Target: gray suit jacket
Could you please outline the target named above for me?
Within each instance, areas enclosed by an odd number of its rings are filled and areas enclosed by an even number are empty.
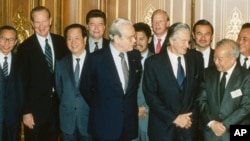
[[[60,103],[59,109],[60,127],[63,133],[66,133],[71,134],[75,131],[76,127],[77,127],[82,135],[88,135],[87,130],[88,125],[89,107],[87,103],[86,103],[79,90],[79,88],[76,84],[74,78],[73,64],[72,55],[67,55],[67,56],[57,62],[56,67],[55,77],[56,89],[59,97]],[[81,76],[83,76],[83,74],[86,70],[85,65],[88,59],[88,55],[87,54],[83,65]]]
[[[210,68],[205,71],[205,82],[201,91],[199,99],[199,104],[202,120],[203,125],[204,141],[229,141],[229,129],[230,125],[241,124],[249,124],[249,118],[245,118],[249,116],[250,106],[250,73],[248,70],[241,68],[238,62],[232,73],[228,81],[223,98],[221,100],[219,92],[220,74],[215,68]],[[212,131],[207,125],[211,120],[215,120],[221,122],[226,126],[227,132],[221,137],[216,137]],[[237,96],[235,95],[240,94]]]

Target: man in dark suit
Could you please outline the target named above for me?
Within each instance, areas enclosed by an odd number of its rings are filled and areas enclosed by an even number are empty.
[[[148,117],[149,109],[144,97],[144,95],[142,89],[142,85],[143,77],[141,77],[137,97],[137,102],[139,113],[138,112],[139,123],[138,137],[134,140],[132,141],[149,141],[148,134],[147,135],[148,123]],[[134,48],[140,51],[142,57],[141,62],[142,66],[144,66],[144,61],[145,63],[146,58],[153,55],[153,53],[149,51],[148,46],[152,38],[151,34],[151,30],[148,24],[140,22],[135,24],[134,25],[134,26],[136,34],[136,44]]]
[[[50,12],[47,8],[42,6],[38,6],[33,9],[30,14],[31,22],[35,32],[36,33],[27,39],[19,46],[18,51],[20,56],[22,77],[24,86],[24,95],[23,118],[24,126],[25,141],[57,141],[59,130],[58,107],[58,98],[54,86],[54,68],[57,59],[61,58],[69,52],[66,45],[64,38],[58,35],[53,34],[49,32],[52,22],[52,18]]]
[[[19,131],[20,133],[21,113],[22,102],[21,85],[21,81],[19,72],[18,67],[18,60],[16,55],[13,51],[14,47],[16,46],[17,40],[17,32],[15,28],[11,26],[2,26],[0,29],[0,64],[2,64],[1,68],[3,68],[1,72],[0,73],[3,74],[4,78],[3,80],[5,85],[4,84],[3,101],[3,137],[3,141],[16,141],[20,140]]]
[[[86,21],[88,33],[88,35],[86,47],[87,52],[91,53],[95,51],[104,47],[108,47],[109,43],[109,40],[103,37],[104,35],[105,30],[106,26],[106,16],[104,12],[98,9],[93,9],[88,12],[86,16]]]
[[[113,21],[109,33],[111,41],[109,47],[104,48],[90,55],[90,72],[83,81],[83,96],[88,93],[91,97],[89,122],[90,128],[90,132],[95,141],[130,141],[137,137],[138,129],[138,119],[137,96],[137,91],[141,73],[141,62],[140,64],[141,56],[138,50],[132,50],[135,43],[135,31],[132,22],[126,19],[118,18]]]
[[[246,23],[242,25],[240,32],[238,36],[237,41],[239,44],[240,54],[238,58],[238,62],[239,62],[241,66],[247,69],[250,69],[250,40],[250,23]]]
[[[87,36],[87,32],[85,27],[79,24],[71,24],[65,28],[64,35],[67,42],[67,45],[71,53],[62,59],[58,61],[56,65],[55,80],[57,93],[59,97],[60,103],[59,109],[60,125],[64,141],[90,141],[89,135],[87,131],[88,124],[89,110],[89,106],[84,99],[80,93],[79,88],[79,80],[84,72],[86,71],[86,63],[88,63],[88,54],[85,49],[86,42]]]
[[[0,141],[2,141],[2,137],[3,133],[2,134],[3,128],[3,117],[4,119],[3,115],[4,117],[3,110],[3,99],[4,95],[3,97],[4,93],[4,87],[5,89],[4,84],[4,77],[3,73],[1,73],[0,74],[0,114],[1,112],[0,117]],[[2,72],[2,68],[0,63],[0,71]]]
[[[168,30],[168,29],[170,25],[169,17],[167,12],[161,9],[158,9],[154,11],[151,18],[151,23],[154,34],[152,37],[152,39],[149,45],[149,50],[155,54],[157,54],[161,52],[161,50],[164,50],[167,46],[167,42],[166,38]]]
[[[194,50],[188,50],[191,32],[189,27],[187,24],[179,23],[175,23],[169,28],[167,38],[169,45],[162,53],[149,57],[146,61],[144,66],[143,89],[144,95],[149,108],[149,120],[148,131],[149,139],[153,141],[196,141],[197,123],[197,108],[195,102],[201,82],[203,79],[203,69],[204,71],[202,55],[198,52]]]
[[[250,86],[250,72],[247,70],[241,67],[239,63],[237,63],[237,58],[239,55],[239,49],[238,45],[235,41],[228,39],[223,39],[216,44],[214,59],[216,67],[209,68],[205,72],[205,81],[206,83],[202,85],[203,87],[200,94],[199,103],[200,112],[202,119],[203,127],[203,135],[205,141],[230,141],[229,129],[231,124],[232,125],[249,124],[250,122],[248,117],[250,109]]]
[[[193,27],[193,33],[192,33],[194,41],[195,41],[195,48],[196,50],[201,52],[203,56],[204,62],[204,68],[209,68],[207,67],[215,66],[214,63],[213,59],[214,51],[211,46],[211,43],[213,39],[213,34],[214,32],[212,24],[208,21],[204,19],[203,19],[196,22]]]

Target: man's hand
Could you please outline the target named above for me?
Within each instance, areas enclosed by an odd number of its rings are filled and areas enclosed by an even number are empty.
[[[30,113],[28,114],[23,115],[23,120],[24,126],[25,124],[28,128],[33,129],[35,124],[33,117],[34,116]]]
[[[210,126],[211,130],[213,131],[216,136],[221,136],[226,132],[226,128],[225,127],[222,123],[217,121],[213,121],[213,122]]]
[[[146,111],[146,107],[142,106],[138,107],[139,110],[138,115],[139,119],[145,118],[147,115]]]
[[[176,119],[175,119],[173,123],[178,127],[183,128],[189,129],[187,128],[191,127],[192,123],[190,116],[192,115],[191,111],[190,113],[182,114],[178,115]]]

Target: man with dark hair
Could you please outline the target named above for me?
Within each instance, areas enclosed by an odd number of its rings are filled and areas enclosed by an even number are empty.
[[[3,107],[0,109],[3,109],[3,122],[3,141],[16,141],[20,140],[19,132],[20,130],[21,114],[22,101],[21,86],[21,82],[18,65],[18,59],[16,55],[13,51],[17,43],[17,32],[15,28],[11,26],[5,25],[7,26],[2,26],[0,29],[0,60],[1,68],[2,68],[0,72],[2,77],[3,76],[4,76],[3,80],[4,86],[4,92],[0,92],[3,97],[1,99],[3,102]]]
[[[238,36],[237,41],[239,44],[240,54],[238,60],[238,61],[242,67],[247,68],[245,69],[249,69],[250,63],[250,23],[246,23],[242,25],[240,32]]]
[[[192,34],[195,41],[195,49],[203,54],[204,64],[204,68],[210,67],[215,65],[214,64],[213,57],[214,51],[211,46],[211,43],[213,39],[213,35],[214,31],[212,24],[208,21],[204,19],[197,21],[194,25],[193,29],[193,33]]]
[[[57,59],[64,57],[69,52],[67,48],[66,43],[64,38],[58,35],[50,33],[50,29],[52,21],[51,15],[49,11],[46,7],[38,6],[33,8],[30,14],[31,18],[31,23],[35,33],[27,39],[19,46],[18,51],[20,58],[21,73],[22,73],[24,88],[23,120],[24,126],[25,141],[57,141],[59,132],[58,105],[58,98],[55,90],[54,77],[54,70]]]
[[[197,141],[198,119],[197,107],[195,102],[200,88],[200,85],[203,79],[203,69],[204,71],[202,55],[198,52],[194,50],[189,50],[189,45],[191,32],[189,26],[183,23],[175,23],[168,29],[167,42],[169,42],[169,46],[164,49],[161,53],[150,57],[146,60],[144,68],[143,86],[143,90],[145,98],[150,110],[149,115],[148,131],[149,139],[153,141],[162,141],[166,140],[171,141]]]
[[[105,13],[98,9],[93,9],[88,12],[86,16],[86,21],[88,33],[87,43],[86,46],[86,50],[90,53],[91,53],[104,47],[108,46],[109,42],[109,40],[103,37],[104,35],[105,30],[106,26],[106,17]]]
[[[139,123],[139,127],[138,125],[139,130],[137,139],[133,140],[134,141],[149,141],[147,133],[148,128],[148,118],[149,108],[147,104],[146,103],[144,95],[142,89],[142,85],[143,77],[141,77],[140,83],[137,95],[137,101],[139,113],[138,112]],[[151,32],[151,30],[148,24],[140,22],[135,24],[134,25],[134,26],[136,34],[136,44],[134,48],[140,51],[142,57],[141,62],[143,68],[144,66],[145,59],[152,55],[154,54],[148,50],[148,45],[151,41],[152,37]]]

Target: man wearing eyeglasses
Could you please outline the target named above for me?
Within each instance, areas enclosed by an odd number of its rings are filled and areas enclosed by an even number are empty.
[[[1,96],[1,101],[0,103],[3,102],[3,105],[0,106],[3,111],[1,111],[3,116],[3,131],[1,132],[3,136],[0,140],[9,141],[17,141],[19,137],[21,110],[21,106],[22,100],[20,92],[20,87],[21,85],[18,73],[18,60],[16,55],[12,52],[17,42],[17,33],[16,29],[10,26],[2,26],[0,29],[0,62],[1,66],[0,75],[2,83],[2,85],[0,81],[0,85],[3,86],[3,90],[0,90]]]

